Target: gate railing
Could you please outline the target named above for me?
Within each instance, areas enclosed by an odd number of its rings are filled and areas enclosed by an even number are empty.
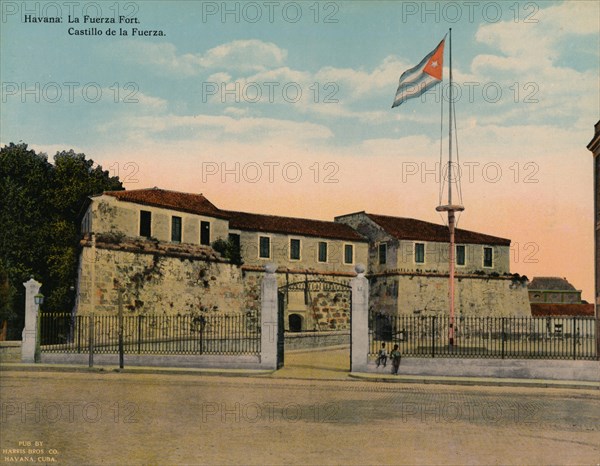
[[[260,354],[261,339],[260,334],[260,320],[253,316],[244,314],[225,315],[143,315],[123,316],[121,322],[118,315],[84,315],[74,316],[70,314],[40,313],[41,353],[87,353],[91,351],[97,354],[119,354],[119,335],[122,330],[123,350],[125,354],[174,354],[255,355]]]
[[[372,313],[369,317],[369,356],[376,356],[383,342],[389,354],[393,345],[398,344],[403,355],[417,357],[435,357],[553,359],[596,360],[596,318],[586,317],[456,317],[454,324],[454,344],[450,347],[448,338],[449,316],[392,316]]]

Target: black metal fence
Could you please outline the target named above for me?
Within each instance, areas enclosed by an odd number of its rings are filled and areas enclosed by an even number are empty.
[[[449,345],[449,316],[391,316],[379,314],[372,314],[369,319],[369,356],[376,356],[384,342],[388,353],[396,343],[403,355],[415,357],[462,357],[485,358],[554,359],[592,360],[596,359],[596,319],[579,317],[550,317],[546,318],[528,317],[456,317],[454,324],[454,337],[453,346]]]
[[[41,353],[74,353],[119,354],[119,336],[122,335],[123,354],[187,355],[198,354],[231,355],[260,355],[260,319],[247,314],[198,316],[190,315],[132,315],[119,317],[118,315],[84,315],[74,316],[70,314],[40,313]]]

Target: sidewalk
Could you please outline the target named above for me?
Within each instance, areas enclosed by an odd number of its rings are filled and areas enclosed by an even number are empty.
[[[240,377],[258,377],[278,379],[294,379],[324,381],[353,381],[416,384],[431,384],[477,386],[497,386],[599,390],[600,383],[586,381],[508,378],[432,376],[418,375],[394,375],[387,373],[349,373],[349,349],[337,347],[330,350],[312,351],[291,351],[285,353],[285,366],[278,371],[262,370],[159,367],[127,366],[122,370],[115,366],[97,366],[90,368],[84,365],[29,364],[6,362],[0,363],[0,372],[9,371],[40,372],[118,372],[134,374],[157,374],[174,375],[181,374],[205,376]]]

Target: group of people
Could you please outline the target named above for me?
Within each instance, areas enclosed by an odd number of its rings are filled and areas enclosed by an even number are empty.
[[[392,363],[392,368],[391,373],[397,375],[399,368],[401,360],[401,353],[399,349],[399,345],[395,344],[392,351],[389,355]],[[378,369],[382,364],[385,368],[387,364],[388,354],[384,342],[379,350],[378,355],[376,363]]]

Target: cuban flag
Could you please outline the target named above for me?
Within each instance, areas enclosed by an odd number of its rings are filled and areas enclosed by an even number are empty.
[[[400,77],[399,84],[392,107],[393,108],[398,106],[410,98],[418,97],[437,84],[442,81],[443,61],[443,57],[445,36],[435,49],[430,53],[416,66],[404,72]]]

